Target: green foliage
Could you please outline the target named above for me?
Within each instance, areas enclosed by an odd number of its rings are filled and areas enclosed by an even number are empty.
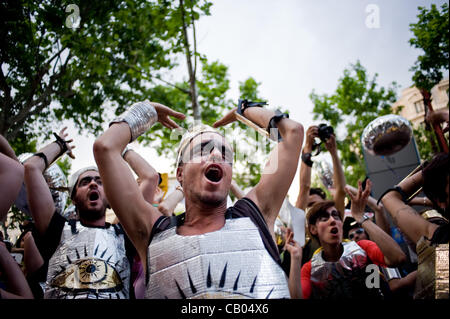
[[[251,77],[244,81],[245,82],[240,82],[239,85],[240,94],[240,98],[244,99],[244,98],[251,101],[262,101],[265,99],[259,96],[258,88],[261,83],[259,83],[254,79]]]
[[[186,0],[174,1],[139,0],[77,1],[81,21],[78,28],[72,29],[66,25],[67,19],[72,13],[65,11],[71,1],[53,0],[24,0],[0,2],[0,33],[2,40],[0,47],[1,72],[0,77],[0,133],[6,137],[17,153],[36,152],[36,139],[49,137],[53,126],[64,120],[72,120],[80,133],[99,134],[103,129],[102,125],[134,102],[146,99],[159,102],[187,115],[187,120],[179,123],[184,129],[193,123],[192,95],[190,82],[186,80],[169,84],[164,78],[176,64],[176,59],[180,54],[189,55],[193,58],[195,81],[202,122],[211,125],[237,104],[226,97],[230,87],[227,67],[218,61],[209,62],[205,57],[196,51],[195,23],[201,16],[210,14],[211,2],[204,0]],[[137,140],[143,143],[155,147],[159,154],[173,159],[181,135],[157,125]],[[243,176],[237,168],[236,174],[244,187],[257,184],[261,170],[259,164],[247,164],[245,158],[241,160]],[[241,83],[241,97],[260,101],[257,90],[259,83],[250,78]],[[192,27],[194,45],[187,50],[183,30]],[[236,139],[253,144],[267,141],[257,136],[248,139],[245,133]],[[247,129],[243,124],[235,123],[224,130]],[[69,160],[58,163],[66,174],[70,169]],[[266,154],[270,146],[266,144],[258,150]],[[200,74],[196,75],[198,60],[201,67]]]
[[[64,156],[62,157],[56,161],[56,163],[61,169],[64,174],[64,175],[68,177],[70,175],[71,165],[71,161],[70,161],[68,156]]]
[[[217,61],[209,63],[204,56],[201,60],[202,66],[201,75],[196,82],[198,90],[198,99],[201,109],[202,123],[211,125],[220,118],[225,111],[232,107],[232,102],[226,98],[226,94],[229,89],[229,80],[226,66]],[[147,90],[147,94],[154,101],[170,106],[171,108],[187,115],[187,120],[178,122],[182,128],[187,129],[194,124],[193,119],[193,114],[189,92],[189,82],[185,81],[165,86],[159,85]],[[169,158],[175,158],[178,144],[181,139],[181,132],[163,129],[159,123],[138,139],[145,145],[151,145],[156,148],[159,155],[164,155]]]
[[[396,96],[397,84],[393,81],[388,88],[379,87],[377,83],[378,73],[370,78],[365,68],[357,60],[356,64],[351,64],[349,68],[344,70],[344,74],[338,81],[336,92],[330,95],[325,94],[319,95],[313,90],[310,97],[314,105],[313,111],[315,120],[327,121],[335,130],[340,137],[340,132],[346,132],[342,140],[337,140],[337,146],[340,153],[340,157],[346,177],[347,183],[352,185],[356,185],[358,180],[362,180],[366,174],[361,142],[360,141],[361,135],[364,129],[371,121],[380,116],[392,113],[391,106],[396,100]]]
[[[417,60],[414,65],[410,70],[414,72],[413,79],[416,87],[430,92],[433,87],[442,80],[445,70],[448,75],[449,65],[449,52],[450,48],[449,41],[450,36],[448,3],[443,3],[439,11],[435,4],[431,4],[430,9],[423,7],[419,7],[418,22],[410,24],[410,29],[415,36],[409,40],[410,45],[423,51],[423,54],[418,56]],[[430,159],[437,150],[438,141],[432,128],[422,123],[420,127],[414,128],[414,132],[420,153],[421,159]]]
[[[1,75],[0,80],[0,134],[4,135],[15,149],[32,149],[22,144],[34,140],[37,136],[49,134],[51,123],[68,119],[72,120],[80,132],[98,134],[102,129],[102,124],[116,113],[121,113],[125,107],[136,101],[146,99],[148,90],[160,73],[173,67],[175,54],[181,51],[179,8],[171,1],[123,0],[93,1],[83,0],[77,2],[81,21],[78,29],[69,28],[65,22],[71,13],[65,11],[70,2],[58,0],[23,0],[0,2],[0,35],[2,39],[0,46]],[[190,8],[189,21],[198,19],[202,14],[209,14],[211,3],[204,1],[187,1]]]
[[[413,127],[413,134],[415,138],[419,154],[422,160],[429,160],[434,156],[435,152],[432,145],[439,145],[435,134],[431,131],[426,129],[425,123],[421,123],[418,127]]]
[[[443,70],[449,70],[449,54],[450,50],[449,41],[450,36],[448,3],[443,3],[439,11],[435,4],[431,4],[430,10],[424,7],[419,7],[418,22],[410,24],[410,29],[415,36],[409,40],[410,45],[423,50],[423,54],[419,56],[411,70],[415,72],[413,78],[414,83],[418,88],[422,88],[430,91],[433,86],[443,78]]]
[[[234,180],[243,188],[254,186],[259,180],[262,172],[261,165],[266,158],[271,146],[265,137],[262,137],[253,130],[241,123],[237,122],[218,130],[223,131],[235,150]],[[201,60],[202,66],[201,73],[196,82],[198,90],[198,99],[201,110],[202,123],[212,125],[237,104],[226,97],[230,87],[229,88],[228,70],[226,66],[217,61],[209,63],[203,56]],[[187,81],[178,83],[173,86],[156,86],[148,91],[153,100],[169,106],[178,111],[188,115],[187,120],[178,123],[185,130],[194,123],[190,103],[190,96],[185,91],[189,91],[189,83]],[[145,145],[151,145],[156,148],[158,154],[175,159],[177,149],[183,132],[164,130],[153,129],[138,139]],[[240,83],[240,97],[256,101],[264,100],[259,96],[258,89],[259,83],[251,77]],[[260,161],[255,161],[256,157]],[[175,160],[173,164],[175,169]]]
[[[204,60],[202,70],[202,80],[197,81],[198,95],[199,96],[198,100],[201,110],[202,122],[206,124],[211,125],[220,118],[222,113],[230,107],[231,101],[226,99],[226,94],[229,89],[228,68],[224,65],[217,61],[208,64],[206,60]]]
[[[14,150],[16,155],[24,154],[25,153],[35,153],[37,150],[37,139],[29,138],[31,137],[26,136],[24,131],[19,131],[14,141],[14,143],[10,143]]]
[[[19,225],[23,224],[25,221],[30,219],[31,218],[21,211],[14,205],[13,205],[10,210],[11,216],[10,214],[10,218],[8,218],[7,223],[1,223],[2,227],[5,231],[9,229],[11,230],[19,228]]]

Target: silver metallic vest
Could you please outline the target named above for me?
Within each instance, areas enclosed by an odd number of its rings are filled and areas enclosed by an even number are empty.
[[[323,259],[322,254],[322,248],[318,249],[314,254],[311,260],[311,275],[312,299],[331,299],[354,298],[364,298],[370,296],[379,297],[383,296],[378,288],[368,288],[365,284],[365,280],[368,275],[365,271],[365,267],[369,265],[370,261],[365,251],[354,241],[345,241],[342,243],[344,251],[338,262],[328,262]]]
[[[156,235],[151,242],[148,249],[148,261],[149,281],[147,285],[145,297],[154,299],[205,298],[223,299],[228,298],[290,298],[286,276],[281,268],[273,259],[265,248],[257,226],[247,217],[232,219],[227,219],[223,228],[217,231],[193,236],[181,236],[176,233],[176,227],[172,227]]]
[[[130,265],[126,256],[124,234],[117,232],[113,224],[108,228],[102,228],[84,227],[77,221],[76,233],[67,222],[64,227],[59,245],[49,262],[44,298],[49,299],[129,299]]]

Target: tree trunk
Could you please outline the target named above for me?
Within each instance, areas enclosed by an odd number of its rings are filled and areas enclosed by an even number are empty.
[[[183,0],[180,0],[180,8],[182,21],[183,41],[189,76],[190,89],[190,93],[191,99],[194,118],[195,121],[201,121],[201,115],[199,107],[197,98],[196,81],[195,73],[193,68],[190,49],[187,31],[187,26],[185,20],[185,16],[186,12],[185,12]]]

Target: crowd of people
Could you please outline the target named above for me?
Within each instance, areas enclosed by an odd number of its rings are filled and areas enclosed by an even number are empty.
[[[305,130],[302,124],[289,117],[245,100],[212,126],[196,125],[183,135],[178,148],[176,166],[177,187],[164,198],[161,193],[161,176],[151,165],[152,159],[145,159],[127,146],[158,122],[171,130],[180,126],[173,120],[183,121],[186,116],[158,103],[146,101],[133,104],[96,139],[93,145],[95,162],[69,176],[68,193],[76,213],[69,219],[56,210],[55,200],[44,176],[45,169],[65,154],[73,158],[74,143],[63,128],[54,140],[21,163],[5,137],[0,135],[0,221],[4,219],[21,191],[26,193],[30,215],[16,244],[8,246],[4,236],[0,241],[0,298],[57,299],[274,298],[317,299],[367,298],[384,299],[437,298],[448,298],[448,263],[443,285],[435,286],[437,274],[421,271],[420,249],[448,250],[449,186],[448,153],[439,153],[377,199],[372,197],[372,181],[362,176],[358,185],[348,185],[338,154],[335,134],[323,141],[333,161],[333,186],[328,190],[311,187],[314,145],[318,137],[318,126],[314,125]],[[278,130],[280,137],[257,184],[243,192],[233,180],[233,145],[217,128],[236,121],[237,113],[262,128]],[[300,165],[298,197],[295,204],[295,213],[304,216],[293,220],[282,232],[283,240],[277,240],[276,221],[295,175]],[[408,250],[395,239],[389,218],[408,243]],[[106,210],[111,208],[117,218],[111,223],[106,221]],[[426,196],[420,200],[410,198],[420,187]],[[183,199],[185,212],[176,215],[173,210]],[[305,230],[305,244],[298,243],[298,229]],[[448,125],[448,110],[435,119]],[[425,206],[421,213],[411,206],[414,201]],[[237,200],[228,206],[230,192]]]

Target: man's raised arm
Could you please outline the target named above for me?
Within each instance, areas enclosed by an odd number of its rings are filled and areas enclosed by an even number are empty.
[[[128,143],[134,140],[148,129],[157,121],[169,128],[175,128],[179,126],[168,116],[184,119],[184,115],[160,104],[146,101],[134,104],[101,135],[94,143],[94,155],[104,187],[105,193],[111,206],[137,250],[144,264],[146,260],[146,252],[152,227],[161,214],[158,210],[145,200],[131,172],[121,154]]]
[[[431,239],[435,231],[438,227],[437,225],[429,222],[416,213],[415,209],[405,203],[401,193],[398,191],[390,191],[382,197],[382,202],[387,211],[391,216],[395,224],[400,228],[403,233],[414,242],[417,243],[422,236]],[[423,182],[422,171],[419,171],[400,182],[398,185],[402,192],[409,195],[413,193],[421,186]]]
[[[300,152],[303,141],[304,130],[301,124],[288,118],[282,118],[277,122],[276,127],[279,131],[282,139],[271,153],[259,183],[247,194],[247,197],[254,201],[261,211],[265,219],[268,224],[269,230],[273,229],[273,225],[292,182],[296,172]],[[267,128],[271,120],[275,115],[273,111],[259,107],[247,107],[243,113],[244,116],[259,126]],[[225,118],[215,123],[215,127],[230,123],[235,120],[234,111],[233,109]]]
[[[58,135],[59,139],[45,146],[24,162],[24,178],[29,206],[37,229],[40,234],[44,234],[46,231],[54,213],[55,213],[55,206],[51,192],[43,174],[44,170],[66,152],[73,158],[72,150],[74,147],[69,144],[73,140],[65,140],[67,136],[65,132],[66,128],[63,128]]]
[[[145,200],[151,204],[153,204],[156,191],[158,184],[159,176],[157,171],[138,153],[131,149],[127,149],[122,155],[125,161],[129,164],[132,169],[136,174],[138,178],[138,184],[141,191],[143,195]]]
[[[6,139],[0,134],[0,192],[2,195],[0,199],[0,220],[4,219],[17,196],[20,190],[23,180],[24,171],[22,166],[17,159],[14,151],[11,147]]]
[[[367,204],[372,185],[371,181],[367,179],[366,189],[362,191],[362,184],[359,180],[357,191],[355,195],[347,189],[347,193],[351,200],[351,213],[353,217],[367,233],[372,241],[377,244],[384,256],[385,264],[389,267],[396,267],[401,264],[406,260],[406,256],[394,239],[369,219],[363,218],[364,214],[364,209]]]
[[[311,186],[312,163],[311,159],[312,145],[313,147],[315,137],[318,137],[318,126],[310,126],[307,130],[306,135],[305,144],[302,150],[302,160],[300,165],[299,184],[299,193],[296,202],[296,207],[305,211],[307,207],[309,194]]]
[[[339,158],[337,149],[336,138],[334,134],[332,134],[325,143],[325,147],[330,153],[332,159],[333,165],[333,183],[335,188],[335,192],[333,198],[335,202],[336,207],[341,214],[342,219],[345,209],[345,200],[346,194],[345,190],[346,182],[345,175]]]

